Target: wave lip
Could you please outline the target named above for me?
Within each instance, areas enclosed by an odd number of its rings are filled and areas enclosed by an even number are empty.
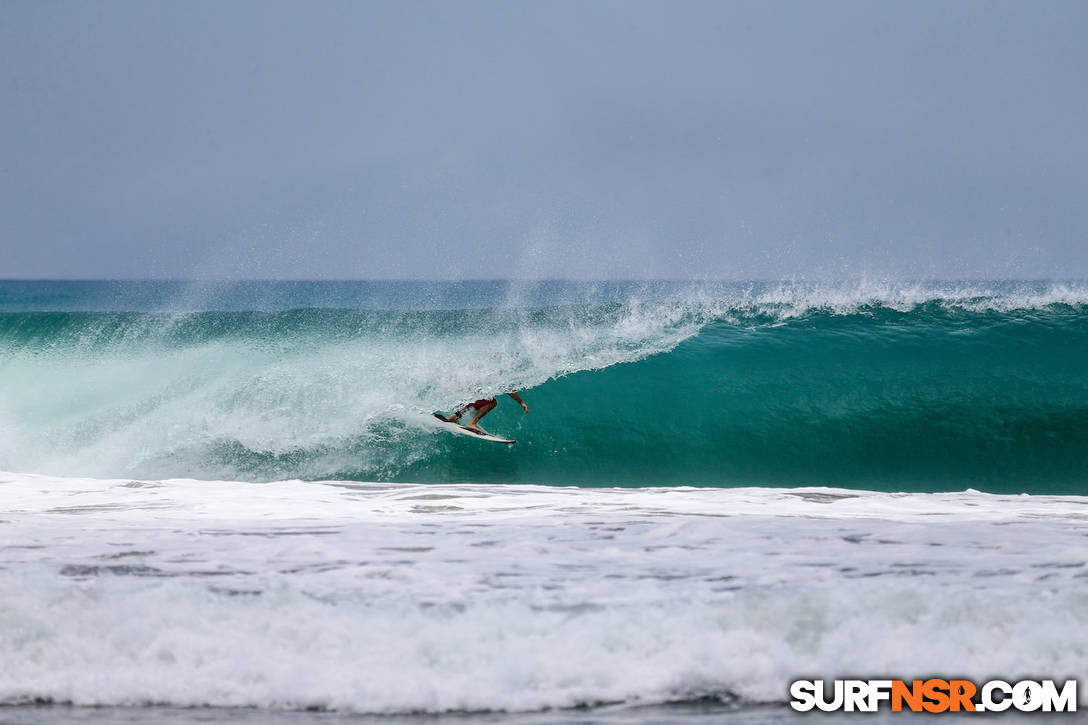
[[[283,709],[316,708],[368,713],[527,711],[616,703],[648,705],[713,697],[744,703],[784,702],[790,680],[816,673],[823,677],[957,672],[973,679],[1076,675],[1088,664],[1088,650],[1069,634],[1085,629],[1083,538],[1084,497],[999,496],[977,493],[887,494],[839,489],[597,489],[488,485],[410,485],[296,481],[275,483],[72,479],[2,473],[0,581],[0,703],[40,701],[96,705],[162,704]]]
[[[861,309],[882,307],[900,312],[908,312],[931,303],[948,310],[1009,312],[1044,309],[1055,306],[1082,307],[1088,304],[1088,284],[1076,281],[1058,282],[894,282],[861,280],[849,283],[819,283],[791,282],[771,283],[750,287],[731,301],[736,307],[753,307],[780,311],[783,316],[794,317],[814,311],[822,311],[840,315],[856,314]]]

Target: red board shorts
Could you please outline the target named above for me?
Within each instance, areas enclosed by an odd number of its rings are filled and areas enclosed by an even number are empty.
[[[469,405],[474,408],[478,411],[484,406],[490,404],[497,404],[496,398],[491,398],[487,399],[481,399],[477,400]]]

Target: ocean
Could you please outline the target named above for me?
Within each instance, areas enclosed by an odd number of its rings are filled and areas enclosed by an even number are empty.
[[[798,678],[963,676],[972,679],[1075,678],[1088,664],[1088,284],[1074,281],[934,282],[154,282],[2,281],[0,296],[0,722],[164,722],[757,723],[806,719],[787,708],[789,682]],[[482,426],[519,442],[509,447],[448,434],[431,414],[492,394],[501,398]],[[530,406],[528,415],[502,394],[516,389]]]

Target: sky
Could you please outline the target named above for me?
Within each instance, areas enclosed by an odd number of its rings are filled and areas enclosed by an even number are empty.
[[[32,2],[0,0],[0,278],[459,279],[532,278],[617,279],[1088,278],[1088,3],[971,1],[548,2],[310,2]]]

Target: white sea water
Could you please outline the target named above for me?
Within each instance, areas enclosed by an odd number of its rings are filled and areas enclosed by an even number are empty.
[[[278,711],[315,707],[355,713],[529,711],[611,703],[650,705],[708,697],[746,704],[785,702],[789,682],[799,677],[960,676],[978,680],[1080,676],[1088,667],[1088,498],[980,494],[890,494],[828,489],[581,489],[536,486],[101,480],[0,473],[0,704],[40,701],[93,705],[248,706]]]

